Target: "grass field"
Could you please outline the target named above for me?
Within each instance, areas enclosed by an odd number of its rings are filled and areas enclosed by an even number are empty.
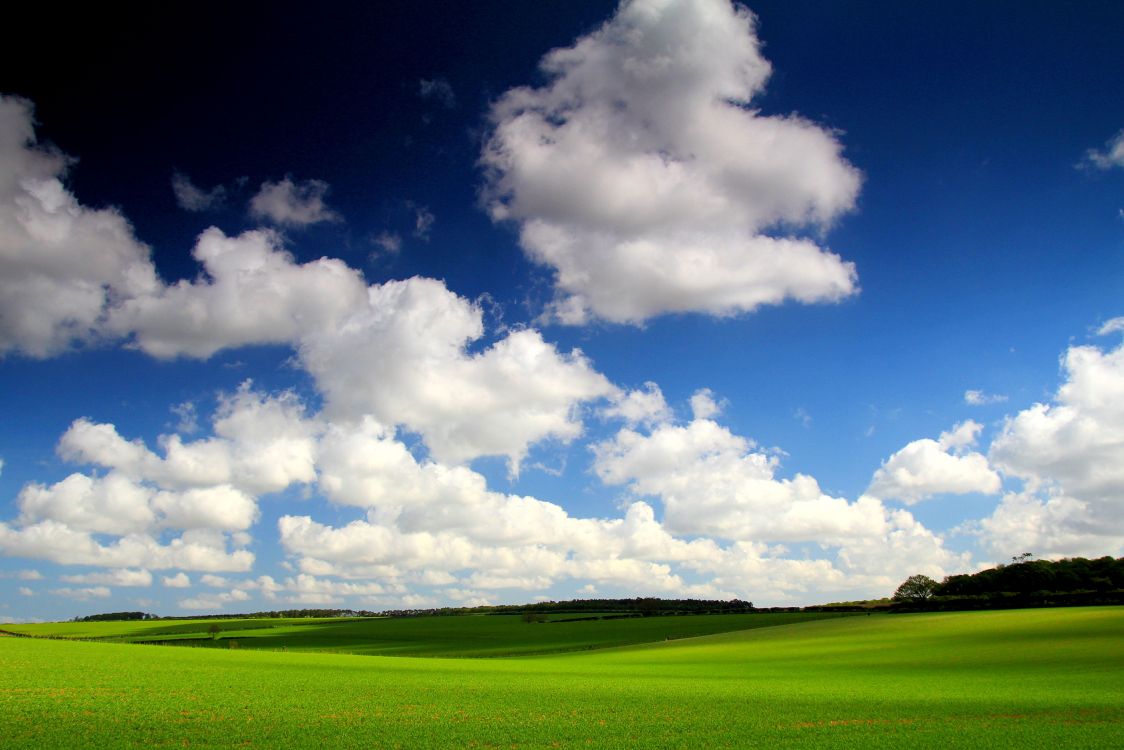
[[[1124,739],[1124,608],[1084,608],[837,618],[613,649],[506,659],[394,658],[332,654],[160,647],[0,637],[0,745],[13,748],[78,747],[672,747],[1123,747]]]
[[[53,623],[7,626],[9,631],[43,636],[99,639],[133,643],[146,642],[225,648],[235,639],[240,648],[349,653],[373,655],[473,657],[500,657],[558,653],[631,645],[839,617],[832,613],[802,613],[796,612],[587,620],[571,620],[572,616],[560,615],[545,623],[525,623],[518,615],[348,619],[332,618],[104,622],[88,623]],[[207,630],[217,624],[222,632],[213,640]]]

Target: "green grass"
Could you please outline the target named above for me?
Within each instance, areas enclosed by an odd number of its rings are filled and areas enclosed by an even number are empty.
[[[517,659],[418,659],[240,650],[215,650],[0,637],[0,744],[6,748],[91,747],[597,747],[935,747],[1103,748],[1124,746],[1124,607],[836,618],[616,649]]]
[[[226,648],[232,638],[243,648],[300,651],[325,651],[370,655],[476,657],[507,657],[589,650],[701,636],[841,616],[827,613],[760,613],[729,615],[703,615],[525,623],[518,615],[350,619],[300,619],[141,621],[105,623],[62,623],[10,626],[12,632],[59,637],[112,639],[128,642],[159,642]],[[207,630],[214,624],[222,628],[219,639],[212,639]]]

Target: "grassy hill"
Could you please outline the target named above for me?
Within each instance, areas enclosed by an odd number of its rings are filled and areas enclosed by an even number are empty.
[[[340,618],[260,619],[52,623],[8,626],[9,631],[28,635],[228,648],[234,640],[239,648],[331,652],[372,655],[475,657],[500,657],[569,652],[679,639],[747,629],[775,626],[842,616],[834,613],[794,613],[701,615],[591,620],[588,615],[551,614],[547,622],[529,624],[516,615],[460,616],[397,618]],[[221,628],[216,639],[208,631],[215,626]]]
[[[426,659],[221,649],[179,648],[0,637],[0,717],[5,747],[374,747],[852,747],[1120,747],[1124,742],[1124,613],[1121,607],[836,618],[605,650],[511,659]],[[527,629],[568,626],[524,625]]]

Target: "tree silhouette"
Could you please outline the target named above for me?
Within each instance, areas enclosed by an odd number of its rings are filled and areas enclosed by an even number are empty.
[[[939,586],[937,582],[928,576],[917,574],[910,577],[898,587],[893,596],[893,600],[914,602],[927,600],[933,596]]]

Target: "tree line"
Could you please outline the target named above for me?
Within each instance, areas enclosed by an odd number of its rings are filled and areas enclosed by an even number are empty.
[[[895,592],[891,607],[898,610],[974,609],[1038,606],[1073,606],[1097,604],[1124,604],[1124,558],[1103,557],[1094,559],[1075,557],[1055,561],[1034,559],[1029,552],[1013,558],[1010,564],[1002,564],[976,573],[947,576],[940,583],[924,575],[910,576]]]

